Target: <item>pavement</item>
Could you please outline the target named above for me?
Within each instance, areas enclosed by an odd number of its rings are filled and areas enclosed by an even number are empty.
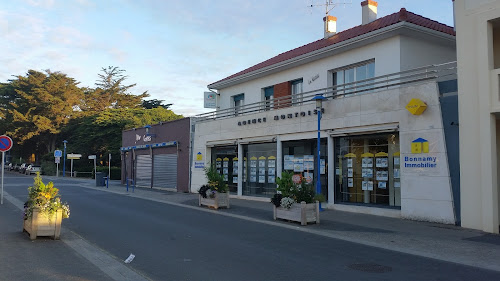
[[[78,186],[177,206],[211,213],[290,229],[292,231],[303,231],[311,234],[414,255],[500,272],[500,235],[462,228],[458,226],[408,220],[332,210],[323,210],[320,215],[320,224],[310,224],[304,227],[297,223],[280,220],[273,220],[273,209],[270,202],[256,201],[232,197],[230,201],[230,208],[216,210],[198,206],[198,194],[181,193],[165,190],[142,188],[128,189],[118,181],[111,181],[108,187],[95,187],[95,180],[78,180]],[[22,202],[5,193],[4,204],[0,206],[0,280],[148,280],[125,265],[122,260],[112,256],[88,243],[77,234],[65,229],[63,223],[60,243],[44,238],[30,241],[28,235],[22,233]],[[50,180],[57,178],[43,177]],[[95,266],[102,270],[95,270]]]

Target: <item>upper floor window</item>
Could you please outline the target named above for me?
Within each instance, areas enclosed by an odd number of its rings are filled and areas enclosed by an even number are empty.
[[[232,97],[233,101],[233,106],[235,111],[235,115],[239,115],[238,114],[241,110],[241,108],[244,104],[244,94],[242,93],[243,94],[236,95]]]
[[[268,110],[273,107],[274,91],[274,86],[272,86],[270,87],[264,88],[263,90],[265,105],[265,110]]]
[[[291,90],[292,104],[298,104],[302,102],[303,83],[303,79],[299,79],[297,80],[291,81]]]
[[[370,88],[370,86],[362,86],[368,82],[363,82],[353,83],[355,82],[375,77],[375,60],[369,60],[371,61],[364,62],[339,69],[332,71],[333,77],[334,95],[356,93],[360,91],[365,90]],[[348,84],[350,85],[343,85]]]

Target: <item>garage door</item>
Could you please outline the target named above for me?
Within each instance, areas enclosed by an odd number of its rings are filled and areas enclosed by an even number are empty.
[[[151,187],[152,167],[152,161],[150,155],[137,155],[136,160],[136,186],[145,187]]]
[[[177,188],[177,154],[159,154],[154,156],[153,160],[154,164],[153,183],[154,187],[171,188]]]

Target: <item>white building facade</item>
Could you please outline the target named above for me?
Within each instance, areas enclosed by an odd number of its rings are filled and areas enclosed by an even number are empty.
[[[499,233],[500,223],[500,196],[498,175],[500,171],[499,161],[500,153],[500,94],[499,90],[500,80],[500,1],[488,0],[454,0],[454,6],[457,38],[460,124],[461,200],[462,226],[494,233]]]
[[[447,80],[454,80],[456,54],[453,28],[403,10],[379,19],[376,18],[377,3],[373,1],[362,1],[363,24],[339,33],[325,29],[325,38],[282,54],[209,85],[217,97],[217,111],[199,116],[196,121],[193,148],[191,192],[196,192],[200,186],[206,183],[203,167],[214,164],[226,178],[233,196],[258,200],[269,200],[276,191],[276,180],[285,170],[305,178],[314,186],[320,180],[322,193],[326,198],[325,208],[453,224],[458,222],[456,200],[457,187],[450,167],[449,142],[452,138],[446,136],[447,116],[443,109],[443,96],[453,95],[453,91],[446,90]],[[319,161],[317,140],[319,110],[312,98],[320,95],[325,98],[321,106]],[[334,17],[329,16],[324,19],[326,28],[335,28]]]

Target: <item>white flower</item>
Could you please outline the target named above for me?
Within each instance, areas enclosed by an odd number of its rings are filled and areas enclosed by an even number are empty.
[[[283,197],[281,200],[281,206],[284,208],[289,209],[295,202],[295,200],[289,197]]]

